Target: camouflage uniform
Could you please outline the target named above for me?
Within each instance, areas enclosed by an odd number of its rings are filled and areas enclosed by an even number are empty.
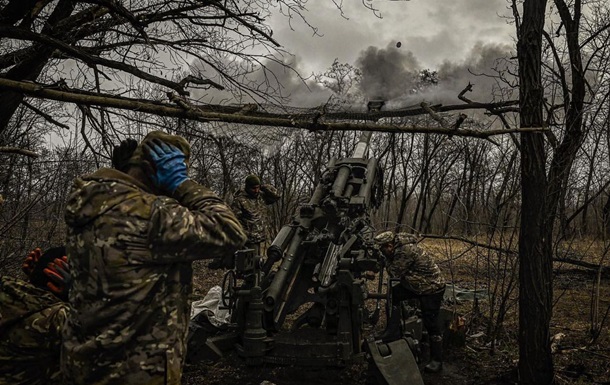
[[[444,290],[445,286],[445,282],[438,267],[433,259],[427,252],[417,245],[416,238],[412,235],[405,233],[397,233],[395,240],[395,244],[394,257],[387,260],[387,269],[390,276],[394,278],[400,278],[401,282],[405,289],[412,292],[417,295],[423,295],[432,294]]]
[[[183,182],[173,194],[173,198],[155,195],[143,184],[125,173],[111,169],[100,169],[94,174],[76,179],[69,198],[65,216],[68,227],[67,247],[73,278],[69,301],[73,309],[64,331],[61,365],[66,381],[86,385],[109,384],[180,384],[184,357],[192,287],[192,260],[220,257],[234,252],[242,246],[246,238],[238,221],[228,207],[210,190],[190,180]]]
[[[27,282],[8,277],[0,277],[0,384],[26,384],[30,385],[41,384],[60,384],[60,366],[59,362],[61,341],[61,331],[68,314],[68,305],[46,290],[38,288]]]
[[[246,246],[250,248],[256,248],[260,255],[260,244],[266,242],[268,238],[267,208],[266,206],[277,202],[281,196],[273,186],[267,185],[261,185],[261,192],[256,196],[251,195],[244,189],[239,190],[234,196],[231,207],[245,230],[248,238]]]
[[[445,282],[440,270],[432,257],[417,244],[417,240],[413,235],[406,233],[395,234],[389,231],[380,234],[374,238],[377,244],[394,243],[394,255],[386,259],[386,268],[390,277],[400,279],[400,284],[392,287],[392,306],[398,306],[401,301],[409,299],[419,299],[424,324],[430,336],[440,336],[441,332],[438,317],[445,288]]]

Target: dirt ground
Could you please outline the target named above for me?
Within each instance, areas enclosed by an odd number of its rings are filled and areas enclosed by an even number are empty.
[[[557,265],[555,269],[553,318],[551,324],[551,334],[554,338],[553,343],[556,384],[610,384],[610,333],[608,315],[610,307],[610,277],[602,277],[599,288],[594,287],[595,275],[585,270],[565,265]],[[451,310],[462,317],[464,325],[453,339],[446,340],[444,352],[444,368],[441,374],[422,374],[425,385],[453,384],[458,385],[483,384],[496,385],[517,383],[518,348],[516,339],[517,333],[517,316],[514,310],[508,313],[503,328],[493,343],[487,335],[485,309],[480,312],[473,311],[473,303],[468,302],[450,306]],[[187,365],[184,373],[183,384],[188,385],[204,384],[209,385],[303,385],[318,384],[322,385],[367,384],[367,364],[355,364],[342,368],[318,368],[273,366],[249,367],[234,353],[217,362],[203,362]],[[221,284],[224,271],[207,269],[207,262],[198,262],[195,266],[195,299],[201,299],[212,286]],[[598,338],[591,345],[591,294],[599,289],[600,304],[597,319],[602,326]],[[472,270],[466,261],[464,266],[451,269],[454,282],[467,289],[472,283]],[[382,316],[377,326],[365,333],[377,333],[383,329],[386,320]],[[438,265],[445,265],[440,255]]]

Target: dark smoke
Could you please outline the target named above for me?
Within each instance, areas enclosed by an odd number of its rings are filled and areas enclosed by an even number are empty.
[[[356,66],[362,71],[362,82],[361,87],[365,95],[369,99],[377,99],[390,100],[409,93],[417,81],[417,75],[420,69],[418,62],[412,52],[398,48],[396,43],[392,42],[385,48],[379,48],[371,46],[362,52],[356,62]]]
[[[395,41],[389,43],[385,49],[371,46],[361,52],[355,64],[362,71],[361,89],[367,100],[382,99],[386,101],[385,109],[395,109],[424,102],[448,104],[464,103],[458,99],[458,95],[469,83],[473,83],[473,91],[466,94],[469,99],[480,102],[489,102],[501,99],[500,90],[507,91],[509,87],[497,79],[499,71],[512,82],[517,83],[510,73],[517,74],[515,64],[510,58],[514,56],[514,47],[508,45],[488,44],[480,43],[474,46],[466,58],[459,62],[446,61],[429,71],[437,71],[438,82],[434,84],[427,83],[420,78],[420,73],[423,69],[412,52],[408,50],[408,44],[402,44],[399,49]],[[297,107],[313,107],[322,105],[328,100],[331,94],[329,90],[316,83],[310,78],[305,80],[296,74],[301,71],[301,57],[294,55],[291,59],[290,65],[296,72],[285,68],[275,62],[266,62],[269,72],[257,71],[250,74],[251,80],[256,84],[266,84],[271,86],[271,90],[288,98],[287,105]],[[209,90],[205,96],[208,101],[226,101],[230,103],[251,103],[252,99],[237,100],[228,93]],[[503,95],[504,99],[516,98],[516,95]],[[365,105],[352,107],[365,108]]]
[[[467,86],[469,82],[473,84],[473,91],[465,95],[474,101],[487,102],[500,98],[501,91],[508,91],[509,87],[499,79],[500,75],[515,84],[516,80],[512,74],[517,74],[516,62],[509,59],[514,55],[513,48],[507,45],[487,44],[479,43],[473,47],[468,57],[461,63],[444,62],[438,69],[439,81],[443,99],[448,98],[454,101],[458,100],[457,95]]]
[[[385,48],[370,47],[362,52],[356,63],[363,73],[361,88],[368,99],[382,99],[388,102],[385,107],[389,109],[415,104],[423,101],[446,104],[464,103],[458,99],[459,93],[471,82],[474,90],[465,96],[475,101],[486,102],[501,99],[501,91],[510,88],[497,78],[499,73],[512,80],[511,72],[516,73],[514,65],[509,58],[514,55],[509,45],[481,44],[475,45],[466,59],[461,62],[452,62],[446,61],[437,68],[430,68],[429,71],[437,71],[437,83],[423,82],[420,74],[422,69],[412,51],[397,48],[395,43],[391,43]]]

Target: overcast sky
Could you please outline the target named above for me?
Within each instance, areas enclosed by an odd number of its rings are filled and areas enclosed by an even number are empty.
[[[494,56],[509,56],[508,52],[514,49],[514,26],[508,23],[511,13],[506,0],[395,0],[344,0],[343,5],[343,18],[331,0],[309,1],[309,9],[305,16],[310,24],[317,28],[319,36],[314,35],[312,29],[300,20],[293,19],[290,26],[286,17],[278,15],[271,18],[270,23],[274,31],[273,37],[288,51],[294,54],[295,66],[304,77],[314,72],[320,73],[329,67],[336,57],[341,63],[361,64],[364,56],[369,55],[401,62],[394,69],[386,68],[391,83],[400,76],[395,71],[416,70],[427,68],[455,72],[453,88],[448,91],[456,96],[469,81],[459,75],[468,75],[468,68],[483,72],[493,64]],[[298,82],[286,79],[295,103],[315,104],[326,96],[316,95],[302,89]],[[365,1],[378,9],[381,19],[363,5],[361,1]],[[377,77],[381,72],[381,66],[372,65],[371,70],[375,70]],[[490,92],[478,86],[478,91]],[[397,42],[401,43],[399,48],[395,47]]]
[[[382,48],[400,41],[402,50],[411,51],[422,66],[432,68],[437,67],[444,61],[458,62],[465,59],[473,47],[478,43],[492,44],[503,43],[511,44],[515,26],[508,24],[501,16],[509,17],[511,13],[506,0],[413,0],[409,1],[375,0],[364,0],[378,8],[382,18],[378,18],[369,10],[365,8],[360,0],[345,0],[343,6],[345,19],[330,0],[309,1],[310,9],[306,16],[309,22],[318,28],[322,37],[314,36],[310,28],[301,22],[295,21],[291,31],[286,18],[278,15],[271,20],[275,38],[289,51],[301,57],[303,70],[309,72],[323,70],[331,64],[335,57],[341,62],[354,63],[360,52],[371,46]]]

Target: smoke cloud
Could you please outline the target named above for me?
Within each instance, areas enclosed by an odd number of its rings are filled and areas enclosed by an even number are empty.
[[[514,54],[511,46],[506,45],[477,43],[472,49],[466,59],[460,62],[445,61],[436,68],[429,68],[428,71],[437,71],[437,84],[423,82],[419,73],[423,70],[413,52],[404,49],[405,45],[401,43],[402,49],[394,41],[385,48],[369,47],[362,51],[356,63],[363,73],[361,88],[368,99],[384,99],[388,108],[398,108],[424,101],[444,104],[463,103],[458,98],[459,94],[469,83],[473,84],[473,91],[467,94],[468,98],[476,101],[487,102],[498,99],[502,90],[509,88],[500,79],[499,75],[509,80],[514,80],[512,73],[516,73],[516,65],[509,60]]]
[[[385,48],[369,47],[362,52],[356,62],[356,66],[362,71],[362,78],[361,89],[368,99],[375,99],[390,100],[409,93],[415,84],[420,67],[418,62],[413,53],[407,50],[401,50],[396,42],[392,42]]]
[[[501,98],[515,98],[515,95],[505,95],[509,88],[503,81],[517,82],[512,74],[516,74],[516,63],[509,58],[514,57],[514,48],[509,45],[476,43],[463,61],[445,61],[434,68],[424,68],[416,56],[408,48],[408,43],[392,41],[384,48],[370,46],[362,51],[354,64],[362,71],[361,90],[367,100],[380,99],[386,101],[386,109],[398,108],[418,104],[423,101],[445,104],[464,103],[458,99],[458,95],[469,83],[473,84],[472,92],[465,94],[469,99],[480,102],[490,102]],[[307,78],[302,77],[302,59],[298,56],[292,56],[288,68],[278,63],[269,61],[265,63],[267,69],[248,74],[253,84],[263,84],[269,87],[270,92],[287,98],[287,105],[295,107],[315,107],[326,103],[331,95],[331,91],[315,82],[311,76]],[[212,91],[208,90],[202,99],[213,102],[223,101],[236,104],[253,103],[252,99],[246,98],[238,100],[227,92]],[[423,69],[437,72],[437,84],[422,82],[420,74]],[[353,106],[356,110],[364,106]],[[500,80],[500,73],[505,80]]]
[[[296,106],[310,107],[322,105],[328,100],[331,95],[331,91],[314,81],[311,76],[306,78],[302,77],[302,59],[298,56],[294,56],[289,65],[290,68],[282,66],[278,63],[272,62],[267,64],[269,71],[273,72],[274,77],[273,81],[278,83],[279,87],[278,90],[281,95],[288,98],[291,105]]]
[[[261,64],[265,67],[260,67],[254,71],[248,71],[233,78],[250,87],[268,95],[268,100],[277,102],[281,100],[286,101],[287,105],[308,107],[321,105],[327,101],[332,92],[314,81],[311,76],[303,77],[302,60],[297,54],[286,58],[283,64],[277,61],[269,60],[262,60]],[[205,103],[224,104],[265,103],[262,97],[258,97],[253,93],[241,92],[233,85],[231,89],[221,90],[212,89],[206,90],[194,90],[192,94],[193,98]],[[217,73],[207,69],[204,63],[196,63],[193,65],[196,74],[218,81],[220,79]],[[227,62],[226,66],[230,68],[234,64]]]
[[[453,63],[446,61],[438,68],[440,90],[443,95],[439,95],[440,100],[456,101],[458,95],[469,83],[473,84],[473,91],[468,93],[467,97],[476,101],[487,102],[497,99],[502,91],[506,91],[509,87],[500,79],[503,78],[514,83],[516,80],[512,74],[517,74],[516,62],[510,60],[514,55],[513,48],[507,45],[497,44],[486,44],[478,43],[472,49],[468,57],[462,63]]]

